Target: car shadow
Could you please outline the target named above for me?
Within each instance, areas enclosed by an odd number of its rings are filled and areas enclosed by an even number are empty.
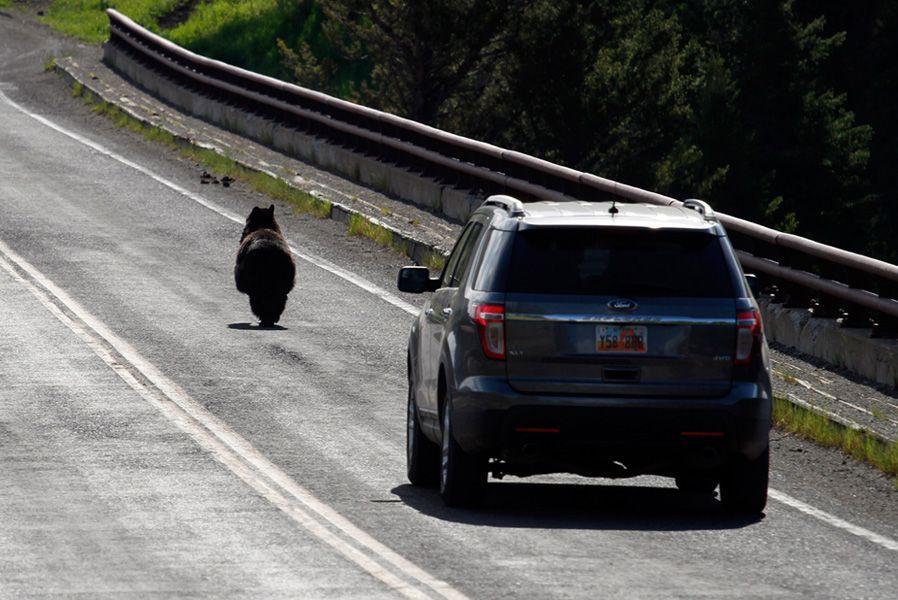
[[[448,521],[491,527],[514,528],[577,529],[651,531],[724,530],[742,528],[759,522],[764,516],[735,516],[723,510],[716,494],[688,494],[675,489],[614,485],[547,484],[524,482],[489,483],[484,503],[474,509],[446,508],[435,489],[402,485],[391,490],[404,504],[426,515]]]
[[[289,328],[278,325],[263,326],[256,324],[243,322],[239,323],[232,323],[227,325],[228,329],[255,331],[285,331]]]

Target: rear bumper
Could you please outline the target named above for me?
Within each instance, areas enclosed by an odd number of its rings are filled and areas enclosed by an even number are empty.
[[[510,388],[505,380],[494,378],[470,378],[453,395],[453,429],[457,441],[466,452],[487,454],[503,461],[503,472],[522,475],[546,472],[574,472],[586,475],[625,476],[649,473],[672,474],[691,469],[706,469],[721,465],[737,454],[752,460],[760,455],[768,445],[771,422],[770,387],[754,383],[735,384],[726,396],[718,398],[663,398],[524,395]]]

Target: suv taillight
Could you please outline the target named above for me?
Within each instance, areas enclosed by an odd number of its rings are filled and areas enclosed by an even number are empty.
[[[734,358],[734,364],[739,365],[750,364],[752,360],[756,346],[759,342],[762,331],[762,326],[760,313],[756,310],[738,312],[736,318],[737,331],[736,340],[736,346]]]
[[[506,359],[505,346],[505,331],[504,324],[505,310],[503,305],[495,304],[482,304],[475,307],[473,319],[478,327],[482,348],[486,356],[493,359],[502,360]]]

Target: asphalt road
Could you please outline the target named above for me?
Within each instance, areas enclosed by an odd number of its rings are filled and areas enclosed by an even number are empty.
[[[0,467],[0,597],[295,598],[299,597],[646,598],[888,598],[898,590],[898,495],[891,480],[828,451],[774,432],[772,499],[760,521],[724,516],[715,498],[682,496],[666,481],[649,477],[617,482],[555,477],[494,482],[482,510],[445,510],[434,491],[412,489],[404,479],[405,340],[417,298],[392,295],[395,271],[405,259],[345,233],[340,225],[278,210],[287,235],[298,251],[298,282],[278,330],[256,329],[246,298],[234,290],[232,268],[243,216],[255,205],[269,202],[241,188],[201,185],[199,167],[115,128],[71,98],[55,76],[40,70],[47,51],[58,44],[45,31],[0,18]]]

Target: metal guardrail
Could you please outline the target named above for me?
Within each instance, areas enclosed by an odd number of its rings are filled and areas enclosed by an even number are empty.
[[[146,30],[113,9],[108,9],[110,36],[109,43],[199,94],[215,95],[255,113],[351,147],[379,159],[413,169],[459,187],[491,193],[512,193],[524,199],[593,200],[615,198],[661,205],[681,205],[678,200],[457,135],[194,54]],[[815,317],[843,317],[843,325],[872,327],[872,335],[879,337],[898,337],[898,266],[785,233],[728,215],[716,213],[730,235],[744,269],[759,273],[767,291],[782,295],[791,305],[813,307]]]

